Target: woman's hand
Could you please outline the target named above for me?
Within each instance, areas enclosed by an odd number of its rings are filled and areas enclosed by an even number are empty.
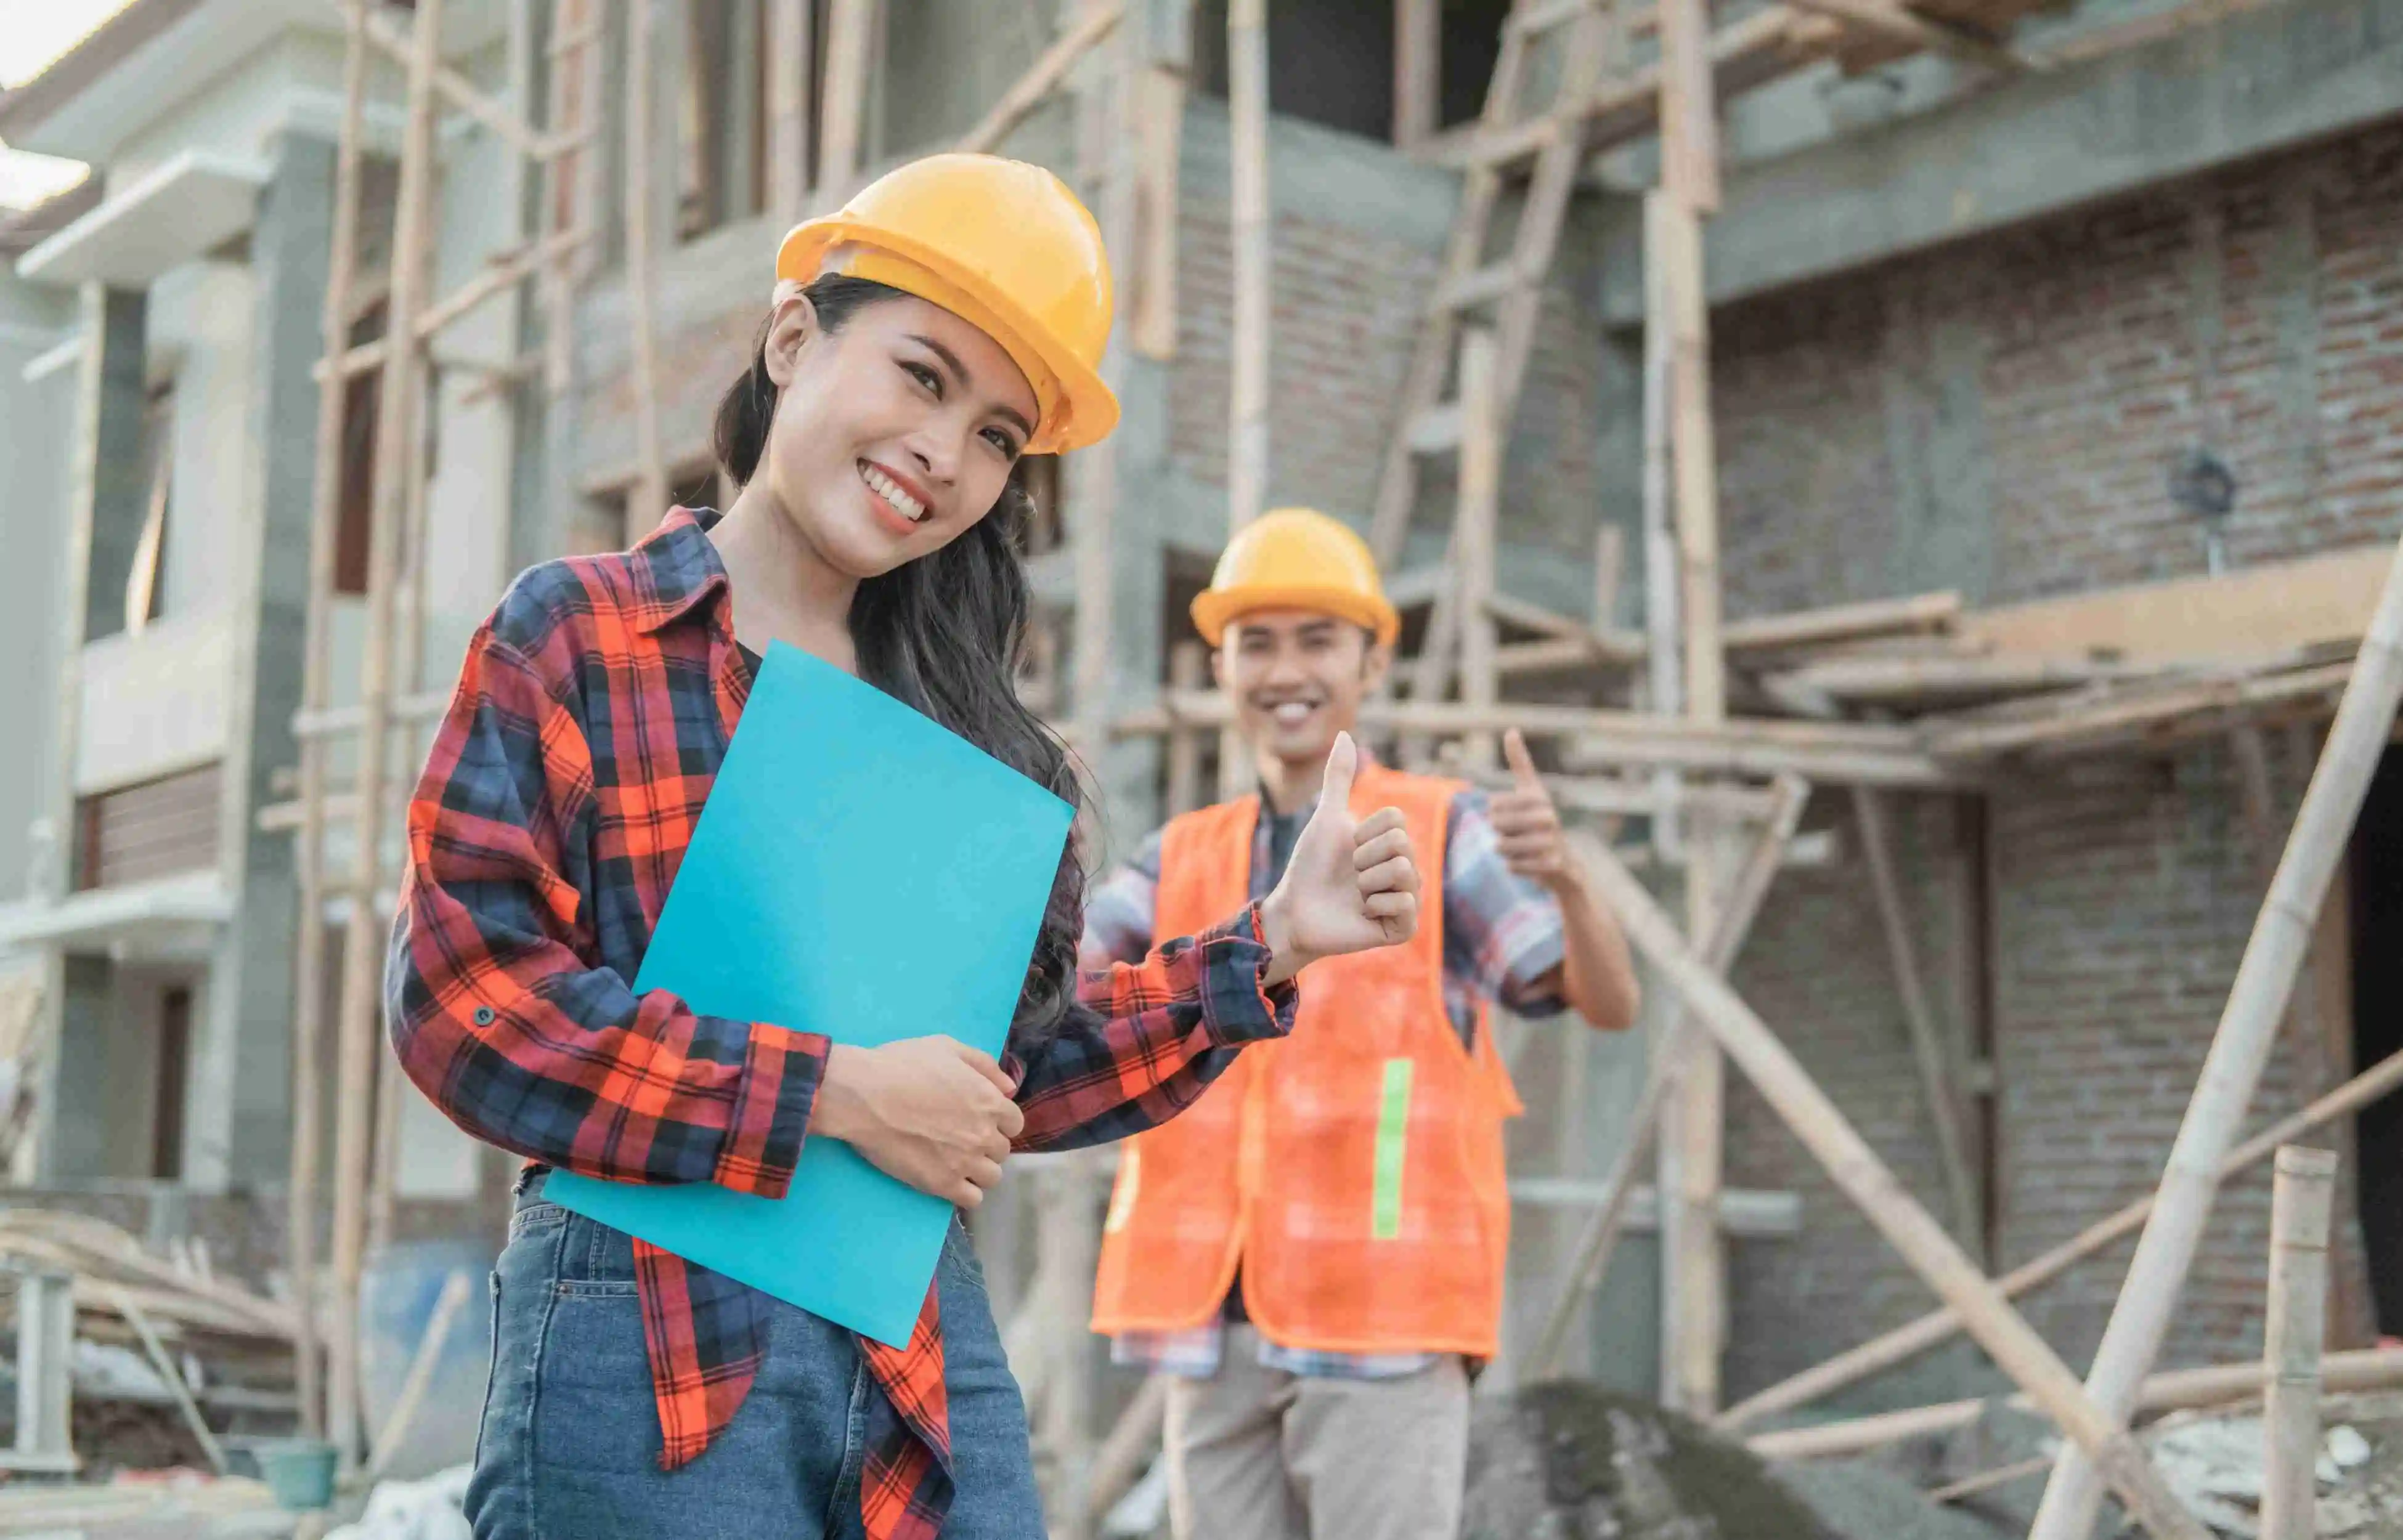
[[[1400,812],[1390,807],[1355,821],[1348,806],[1359,752],[1348,733],[1340,734],[1327,759],[1322,791],[1313,816],[1299,837],[1281,881],[1261,905],[1263,938],[1272,953],[1265,982],[1284,983],[1313,960],[1400,943],[1416,933],[1421,881]]]
[[[1024,1122],[1008,1078],[991,1057],[947,1037],[927,1035],[871,1048],[833,1046],[815,1099],[809,1132],[847,1142],[879,1169],[922,1191],[972,1210],[1001,1176],[1001,1164]]]

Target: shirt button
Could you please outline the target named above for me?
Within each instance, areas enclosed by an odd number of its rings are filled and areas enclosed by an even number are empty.
[[[479,1026],[490,1026],[495,1020],[495,1012],[490,1006],[479,1006],[474,1013],[475,1023]]]

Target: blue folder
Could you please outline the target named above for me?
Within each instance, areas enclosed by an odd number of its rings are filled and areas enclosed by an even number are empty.
[[[823,1034],[838,1043],[868,1047],[937,1033],[999,1057],[1074,814],[1063,800],[886,694],[799,650],[771,644],[634,983],[638,992],[668,988],[699,1012]],[[906,1346],[937,1265],[952,1207],[881,1172],[845,1144],[815,1135],[807,1139],[786,1198],[775,1201],[711,1185],[643,1186],[553,1172],[545,1197],[883,1343]]]

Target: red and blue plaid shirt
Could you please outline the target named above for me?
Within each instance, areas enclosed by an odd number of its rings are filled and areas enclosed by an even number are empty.
[[[474,639],[408,816],[409,855],[387,977],[392,1042],[411,1080],[469,1133],[536,1161],[608,1180],[713,1183],[782,1198],[801,1148],[829,1045],[822,1035],[697,1014],[671,993],[631,987],[753,683],[734,641],[729,584],[705,528],[714,516],[678,509],[632,551],[549,562],[523,574]],[[1243,1044],[1290,1031],[1297,996],[1291,985],[1266,990],[1256,909],[1201,936],[1168,943],[1141,963],[1083,977],[1077,1004],[1038,1052],[1005,1060],[1027,1118],[1018,1148],[1064,1148],[1121,1138],[1163,1121],[1192,1102]],[[637,1242],[638,1285],[667,1468],[693,1460],[736,1412],[762,1361],[770,1300],[743,1285]],[[871,1540],[924,1540],[938,1534],[951,1497],[942,1346],[933,1289],[906,1349],[858,1340],[885,1396],[872,1420],[861,1505]]]

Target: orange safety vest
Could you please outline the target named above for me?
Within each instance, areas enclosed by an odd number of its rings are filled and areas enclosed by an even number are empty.
[[[1244,1307],[1254,1325],[1279,1345],[1353,1353],[1453,1352],[1488,1358],[1496,1353],[1509,1220],[1502,1125],[1521,1109],[1480,1009],[1472,1055],[1444,1008],[1440,885],[1431,881],[1411,942],[1312,964],[1301,977],[1298,1021],[1286,1041],[1252,1046],[1184,1113],[1126,1143],[1103,1236],[1091,1326],[1102,1333],[1188,1329],[1215,1318],[1240,1269]],[[1249,797],[1175,818],[1162,833],[1155,934],[1194,934],[1246,903],[1259,798]],[[1363,763],[1354,785],[1354,812],[1401,809],[1423,873],[1442,872],[1449,810],[1460,784]]]

